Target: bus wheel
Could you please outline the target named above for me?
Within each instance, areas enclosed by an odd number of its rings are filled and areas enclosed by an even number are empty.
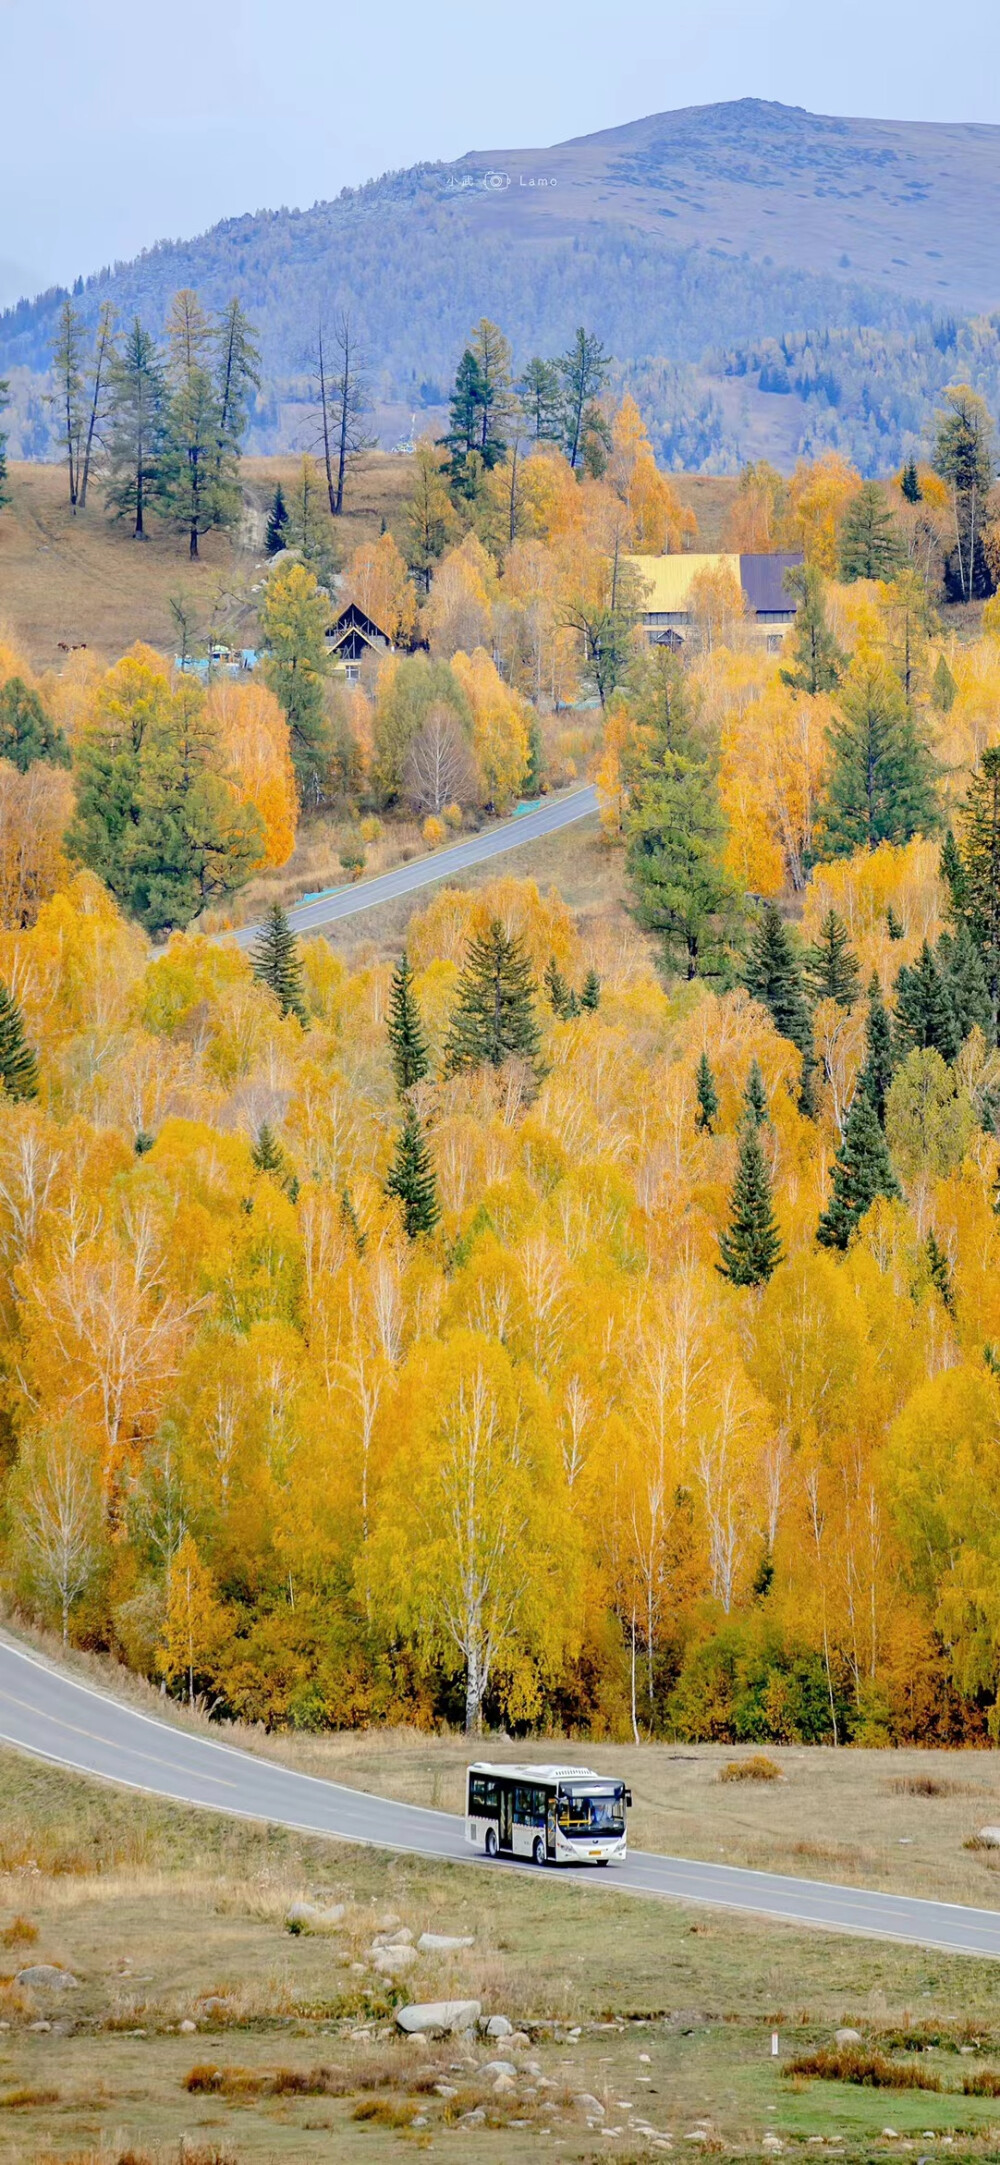
[[[498,1850],[498,1843],[496,1830],[492,1826],[487,1829],[485,1840],[485,1847],[486,1855],[491,1858],[496,1857]]]
[[[533,1860],[536,1866],[544,1866],[546,1862],[546,1850],[544,1840],[540,1836],[535,1839],[533,1846]]]

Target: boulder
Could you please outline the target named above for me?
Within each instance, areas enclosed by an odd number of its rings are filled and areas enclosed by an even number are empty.
[[[979,1830],[978,1837],[979,1842],[990,1848],[1000,1848],[1000,1826],[984,1826]]]
[[[480,2021],[480,2027],[489,2039],[503,2039],[509,2037],[513,2034],[513,2024],[502,2014],[497,2014]]]
[[[499,2074],[492,2083],[493,2093],[497,2095],[505,2095],[513,2092],[516,2088],[516,2080],[505,2074]]]
[[[481,2012],[481,2003],[476,2000],[456,2000],[428,2003],[416,2003],[397,2010],[396,2023],[408,2035],[421,2034],[447,2034],[468,2029],[476,2023]]]
[[[416,1948],[406,1945],[398,1945],[373,1950],[372,1955],[373,1966],[379,1974],[394,1975],[412,1966],[418,1960]]]
[[[436,1934],[424,1931],[416,1943],[422,1953],[441,1953],[455,1951],[471,1947],[474,1943],[473,1935],[461,1937]]]
[[[595,2097],[588,2093],[580,2093],[575,2096],[573,2101],[577,2107],[592,2116],[605,2117],[605,2108]]]
[[[345,1914],[345,1904],[325,1906],[306,1900],[299,1900],[292,1903],[286,1913],[285,1922],[287,1929],[294,1933],[305,1931],[320,1931],[333,1928],[341,1923]]]
[[[861,2046],[863,2040],[861,2034],[855,2028],[845,2027],[837,2030],[835,2034],[835,2043],[841,2047],[850,2047]]]
[[[377,1952],[411,1945],[413,1940],[413,1933],[408,1927],[402,1927],[390,1934],[386,1933],[376,1934],[372,1944],[373,1951]]]
[[[515,2078],[518,2072],[515,2063],[503,2060],[494,2060],[485,2064],[480,2071],[485,2076]]]
[[[179,2025],[179,2030],[181,2034],[190,2034],[195,2033],[197,2029],[197,2025],[195,2021],[189,2018],[185,2018]]]
[[[15,1979],[16,1985],[33,1989],[63,1990],[77,1989],[80,1981],[69,1971],[50,1964],[33,1964],[18,1972]]]

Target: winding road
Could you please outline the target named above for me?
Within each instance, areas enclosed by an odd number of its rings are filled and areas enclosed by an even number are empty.
[[[290,924],[297,933],[321,933],[327,926],[446,879],[518,847],[556,833],[597,811],[597,792],[592,785],[548,801],[474,837],[373,878],[337,888],[293,907],[288,913]],[[260,927],[251,924],[232,935],[237,945],[246,948],[256,939]]]
[[[324,1836],[494,1871],[535,1870],[533,1866],[477,1857],[464,1845],[462,1820],[452,1815],[407,1805],[301,1773],[147,1715],[73,1677],[5,1635],[0,1638],[0,1742],[76,1772],[189,1805]],[[602,1872],[582,1868],[573,1882],[769,1917],[793,1925],[882,1938],[988,1959],[1000,1959],[1000,1913],[679,1858],[631,1852],[625,1864]]]

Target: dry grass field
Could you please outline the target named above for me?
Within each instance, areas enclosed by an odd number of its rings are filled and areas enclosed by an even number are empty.
[[[220,594],[236,628],[242,619],[249,644],[253,620],[253,584],[260,576],[264,516],[279,478],[287,494],[294,481],[297,460],[286,457],[244,461],[243,476],[248,515],[238,544],[219,534],[205,538],[201,563],[191,565],[182,538],[153,525],[146,543],[133,542],[126,526],[106,519],[97,487],[85,512],[74,516],[68,504],[65,473],[60,466],[13,462],[10,469],[11,503],[0,516],[0,626],[13,632],[36,669],[60,668],[71,648],[82,645],[111,660],[138,639],[171,653],[177,641],[169,606],[171,595],[183,594],[206,625],[218,612]],[[402,455],[367,453],[349,478],[345,513],[336,530],[336,543],[345,560],[360,541],[393,524],[410,481],[411,461]],[[701,548],[717,548],[722,522],[735,482],[701,475],[673,477],[679,497],[697,511]]]
[[[820,2148],[855,2165],[906,2150],[961,2159],[997,2157],[1000,2104],[962,2087],[1000,2067],[1000,2019],[996,1966],[624,1897],[609,1886],[428,1864],[225,1821],[91,1784],[5,1752],[0,1755],[0,2165],[264,2165],[264,2161],[389,2161],[416,2149],[446,2160],[521,2165],[551,2152],[573,2162],[611,2156],[629,2165],[701,2146],[723,2160]],[[476,2034],[417,2045],[397,2035],[395,2005],[439,1996],[471,1998],[516,2024],[516,2038],[492,2045]],[[895,2070],[915,2066],[931,2088],[886,2090],[789,2074],[793,2057],[827,2049],[845,2022]],[[317,1764],[423,1795],[434,1788],[427,1752],[418,1742],[393,1737],[307,1754]],[[381,1974],[372,1957],[375,1936],[403,1930],[469,1936],[473,1945],[447,1957],[419,1954],[401,1978]],[[289,1903],[304,1896],[343,1908],[339,1921],[318,1932],[288,1932]],[[68,1968],[78,1985],[65,1992],[16,1984],[19,1970],[43,1962]],[[450,1799],[463,1748],[442,1746],[440,1795]]]
[[[205,537],[201,562],[191,565],[182,539],[153,524],[150,539],[140,544],[130,538],[127,525],[108,521],[97,488],[85,512],[74,516],[68,504],[64,470],[55,466],[13,462],[10,470],[11,504],[0,516],[0,625],[12,631],[36,669],[60,668],[69,649],[83,644],[110,661],[139,639],[171,654],[177,642],[169,607],[171,595],[183,594],[205,624],[217,613],[220,593],[239,619],[241,601],[249,640],[252,632],[252,585],[261,576],[263,515],[279,477],[287,487],[295,472],[294,459],[245,461],[244,486],[250,512],[241,546],[218,534]],[[379,532],[383,516],[390,524],[408,484],[408,460],[372,453],[352,478],[337,538],[345,559],[362,538]]]

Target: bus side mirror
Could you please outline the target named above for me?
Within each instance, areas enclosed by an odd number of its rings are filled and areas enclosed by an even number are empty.
[[[627,1809],[631,1809],[633,1801],[631,1789],[625,1789],[625,1804]]]

